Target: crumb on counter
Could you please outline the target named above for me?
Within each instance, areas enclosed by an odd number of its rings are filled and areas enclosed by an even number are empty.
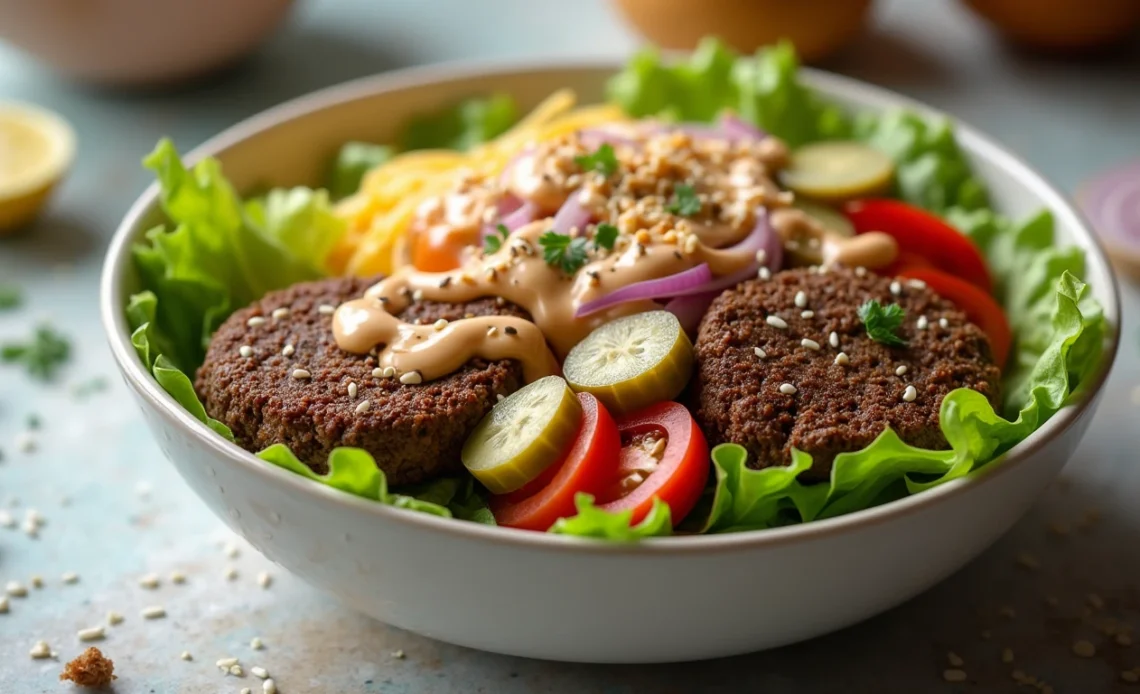
[[[65,665],[64,671],[59,676],[60,681],[70,681],[81,687],[102,687],[108,685],[117,678],[113,671],[113,661],[105,657],[98,648],[90,647],[79,656]]]

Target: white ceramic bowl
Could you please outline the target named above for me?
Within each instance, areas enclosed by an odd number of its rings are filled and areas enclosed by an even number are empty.
[[[122,309],[136,284],[128,246],[159,218],[157,192],[153,186],[134,204],[111,243],[102,280],[102,316],[115,358],[167,456],[208,507],[269,558],[352,607],[388,623],[441,640],[489,651],[556,660],[600,662],[657,662],[713,658],[779,646],[842,628],[903,602],[959,569],[1007,530],[1060,470],[1087,428],[1116,347],[1119,302],[1115,280],[1100,246],[1068,202],[1027,166],[964,124],[958,138],[1003,211],[1023,216],[1046,206],[1056,214],[1060,240],[1083,247],[1088,257],[1087,277],[1112,326],[1103,364],[1080,402],[1068,407],[985,472],[900,501],[839,518],[792,527],[735,534],[660,539],[629,546],[477,525],[399,510],[335,491],[263,462],[208,431],[159,388],[134,355]],[[516,67],[432,67],[359,80],[295,100],[233,127],[192,153],[218,156],[235,185],[317,183],[332,152],[347,139],[386,140],[410,114],[480,92],[507,91],[528,107],[558,87],[574,87],[585,100],[599,100],[613,63],[583,63]],[[904,98],[844,78],[808,71],[808,81],[829,97],[852,108],[877,109],[902,105],[933,113]]]

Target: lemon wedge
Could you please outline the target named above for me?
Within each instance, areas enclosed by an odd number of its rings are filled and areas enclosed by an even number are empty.
[[[44,205],[55,187],[69,168],[75,154],[75,133],[64,119],[50,111],[24,104],[0,103],[0,235],[12,232],[32,221]]]

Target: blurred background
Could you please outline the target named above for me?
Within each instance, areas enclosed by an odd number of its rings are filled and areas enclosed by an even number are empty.
[[[275,577],[272,591],[246,585],[270,564],[250,550],[223,555],[219,542],[236,542],[178,480],[138,421],[139,415],[115,377],[98,322],[95,291],[103,250],[130,204],[150,181],[138,162],[165,135],[184,151],[240,120],[290,98],[349,79],[433,62],[610,56],[619,61],[648,40],[679,50],[714,32],[744,51],[787,36],[811,64],[899,91],[971,123],[1009,147],[1070,195],[1093,177],[1140,158],[1140,0],[419,0],[0,0],[0,283],[25,287],[25,309],[0,314],[0,338],[25,334],[36,320],[51,320],[73,337],[76,352],[59,388],[47,390],[0,367],[0,447],[11,451],[26,411],[51,412],[58,423],[36,465],[0,464],[0,506],[17,515],[34,505],[49,518],[38,543],[0,535],[0,579],[82,570],[81,584],[18,614],[0,614],[0,691],[17,693],[55,691],[58,664],[29,661],[26,650],[38,633],[74,634],[76,613],[101,614],[93,605],[129,604],[133,577],[159,566],[189,566],[212,575],[237,567],[243,579],[221,593],[192,583],[181,598],[194,606],[161,643],[133,625],[119,692],[220,691],[213,667],[179,667],[177,652],[214,653],[264,635],[283,691],[485,692],[702,691],[833,692],[839,680],[848,692],[950,691],[940,678],[949,649],[975,661],[973,693],[1015,691],[981,627],[999,613],[1023,615],[1002,621],[1003,637],[1058,692],[1127,692],[1117,673],[1138,657],[1081,662],[1068,653],[1076,620],[1040,617],[1042,595],[1062,595],[1080,607],[1086,593],[1100,593],[1136,616],[1140,592],[1136,547],[1140,518],[1116,471],[1134,467],[1135,451],[1119,442],[1140,413],[1140,362],[1134,320],[1140,296],[1134,286],[1124,287],[1126,319],[1121,357],[1096,423],[1067,472],[1069,481],[986,555],[938,589],[865,625],[809,644],[720,662],[655,668],[564,666],[475,653],[404,634],[357,616],[286,576]],[[1043,540],[1042,528],[1056,518],[1094,518],[1099,531],[1063,545]],[[1031,583],[1011,559],[1026,547],[1050,558],[1050,568]],[[76,398],[70,392],[95,378],[105,378],[101,399]]]

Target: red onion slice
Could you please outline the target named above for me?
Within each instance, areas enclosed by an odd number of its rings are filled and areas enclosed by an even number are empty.
[[[726,113],[720,118],[720,128],[728,138],[733,140],[748,139],[761,140],[767,138],[769,134],[735,115]]]
[[[719,294],[716,290],[703,293],[674,298],[665,305],[664,309],[673,313],[678,319],[684,331],[691,336],[696,333],[700,323],[710,304]]]
[[[552,227],[553,231],[559,234],[568,235],[571,229],[576,228],[583,230],[592,217],[592,213],[581,204],[579,193],[577,190],[570,193],[563,205],[555,214]]]
[[[1108,244],[1120,246],[1125,252],[1140,254],[1140,161],[1130,165],[1111,171],[1095,179],[1085,186],[1080,196],[1081,205],[1089,219]]]
[[[628,285],[592,301],[580,305],[575,312],[575,317],[585,316],[621,303],[640,300],[665,298],[697,293],[709,285],[713,280],[713,276],[707,264],[701,263],[693,268],[661,278],[647,280]]]
[[[510,233],[535,220],[538,210],[538,206],[528,200],[520,204],[517,208],[501,217],[500,221],[496,224],[484,224],[482,228],[482,237],[485,241],[487,237],[498,233],[497,224],[503,224]]]

